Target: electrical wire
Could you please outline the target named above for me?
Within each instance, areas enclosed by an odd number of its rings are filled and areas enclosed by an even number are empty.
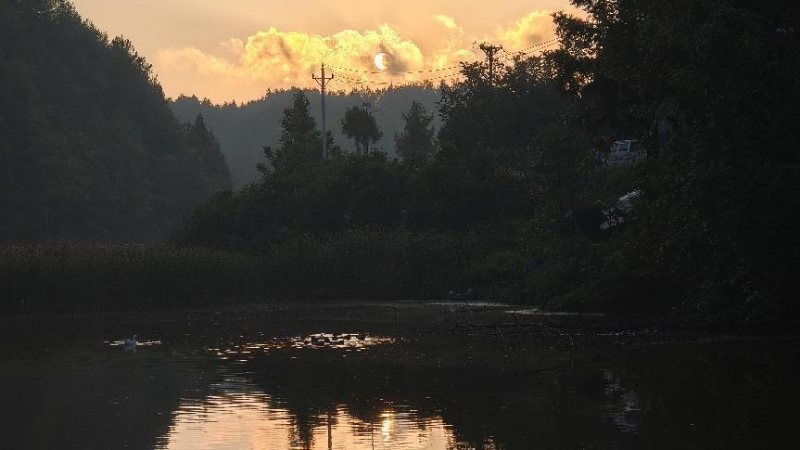
[[[433,69],[426,69],[414,71],[408,71],[390,72],[394,75],[411,74],[416,74],[431,73],[440,72],[448,70],[460,69],[461,64],[453,66],[448,67]],[[357,69],[337,66],[333,65],[328,65],[330,68],[343,71],[359,73],[366,74],[378,74],[387,73],[386,71],[364,70]]]
[[[395,72],[371,70],[364,70],[334,65],[328,65],[328,67],[335,70],[364,75],[382,75],[392,77],[407,75],[431,74],[449,70],[461,69],[464,63],[458,63],[460,64],[442,68],[411,71],[403,71]],[[538,51],[540,51],[557,44],[560,42],[560,38],[555,38],[542,42],[524,48],[513,53],[503,50],[505,54],[497,58],[497,62],[506,62],[514,57],[522,57]],[[353,86],[365,85],[382,86],[389,86],[394,84],[399,81],[398,84],[402,84],[404,80],[395,80],[379,81],[361,78],[357,78],[340,74],[331,81],[336,81]],[[448,79],[460,78],[464,75],[459,71],[440,76],[430,77],[425,77],[424,79],[410,81],[414,83],[425,83]]]
[[[371,85],[390,85],[394,83],[394,80],[386,81],[376,81],[351,78],[346,76],[340,75],[333,79],[347,84],[358,85],[368,84]],[[421,83],[430,82],[438,80],[457,78],[463,75],[460,73],[453,73],[435,77],[430,77],[420,80],[413,80],[414,83]]]
[[[390,74],[396,76],[410,74],[423,74],[434,73],[452,70],[461,69],[462,63],[459,64],[441,68],[403,71],[394,71],[390,72],[370,69],[366,70],[340,66],[336,65],[327,65],[332,69],[347,72],[372,75],[383,74]],[[526,47],[518,51],[512,52],[502,49],[505,54],[497,58],[498,61],[507,60],[516,56],[523,56],[553,45],[559,42],[559,38],[555,38]],[[438,77],[431,79],[437,79]]]
[[[550,40],[527,47],[514,53],[506,52],[506,54],[498,58],[498,61],[506,61],[516,56],[525,56],[534,52],[543,50],[554,45],[558,44],[560,40],[557,38],[555,38]]]

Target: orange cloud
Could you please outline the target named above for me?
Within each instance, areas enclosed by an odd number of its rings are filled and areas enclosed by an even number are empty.
[[[497,35],[501,44],[506,48],[510,50],[519,50],[550,39],[555,36],[555,27],[552,20],[552,11],[535,11],[522,18],[517,20],[512,26],[498,30]]]
[[[508,52],[518,50],[555,37],[550,11],[535,11],[496,31],[494,35],[481,38],[470,36],[451,17],[439,14],[432,17],[431,29],[442,29],[431,42],[416,42],[399,28],[390,24],[382,24],[374,29],[359,31],[348,29],[326,36],[295,31],[284,31],[272,27],[265,31],[259,31],[243,40],[231,39],[221,44],[214,54],[191,47],[159,50],[155,56],[154,66],[167,94],[173,96],[183,93],[207,97],[215,101],[246,100],[260,97],[267,88],[316,87],[316,82],[311,77],[312,73],[319,74],[320,64],[325,63],[336,77],[330,88],[347,90],[360,82],[376,85],[391,83],[396,84],[427,80],[437,81],[447,77],[457,77],[459,62],[481,60],[484,55],[474,50],[476,41],[487,41],[501,44]],[[388,71],[380,72],[373,64],[374,55],[381,52],[389,54],[393,63]]]
[[[453,18],[442,14],[439,14],[433,17],[435,20],[449,29],[456,30],[462,34],[464,29],[458,26]]]

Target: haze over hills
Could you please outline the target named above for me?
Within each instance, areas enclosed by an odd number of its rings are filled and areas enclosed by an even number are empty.
[[[200,113],[219,141],[229,166],[233,184],[236,189],[259,179],[260,174],[256,169],[256,163],[266,163],[262,148],[266,145],[276,146],[281,135],[280,118],[292,101],[292,90],[270,91],[261,99],[242,104],[228,103],[217,105],[204,99],[182,96],[170,102],[170,106],[181,122],[193,121]],[[378,90],[368,89],[332,92],[326,96],[326,116],[327,130],[332,132],[336,143],[346,152],[355,152],[355,142],[342,134],[342,120],[348,108],[369,104],[368,108],[384,135],[372,149],[385,153],[391,157],[395,157],[394,136],[402,132],[404,124],[402,115],[407,113],[413,101],[419,102],[434,118],[433,126],[436,131],[441,127],[437,104],[441,96],[439,89],[431,85],[423,86],[407,86]],[[317,124],[321,126],[321,99],[318,91],[305,91],[311,105],[311,113]]]

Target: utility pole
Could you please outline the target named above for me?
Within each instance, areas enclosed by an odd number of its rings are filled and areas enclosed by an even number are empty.
[[[325,76],[325,66],[323,62],[321,66],[321,76],[319,77],[312,73],[312,78],[320,84],[321,88],[321,105],[322,143],[322,159],[325,160],[327,155],[327,144],[326,121],[326,110],[325,106],[326,86],[327,82],[333,79],[335,75],[331,74],[329,78]]]
[[[485,43],[483,43],[478,47],[486,54],[488,62],[489,73],[490,83],[494,84],[493,83],[494,79],[494,57],[497,52],[503,50],[502,46],[498,46],[492,45]]]

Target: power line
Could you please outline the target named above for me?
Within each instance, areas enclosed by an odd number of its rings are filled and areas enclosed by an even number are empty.
[[[445,71],[449,70],[460,69],[461,64],[453,66],[433,69],[425,69],[413,71],[393,71],[391,72],[371,70],[364,70],[337,66],[331,65],[331,68],[343,71],[350,72],[360,73],[365,74],[384,74],[389,73],[393,75],[411,74],[415,74],[432,73]]]
[[[459,72],[456,72],[448,74],[434,77],[427,77],[423,79],[419,80],[414,80],[411,82],[421,82],[442,79],[458,77],[463,75]],[[371,83],[372,81],[361,78],[355,78],[341,75],[337,80],[341,81],[357,83]],[[381,83],[390,84],[396,80],[390,80],[382,82],[375,81],[374,83]]]
[[[480,44],[480,48],[486,53],[489,65],[490,78],[494,76],[495,63],[503,63],[516,56],[521,57],[557,44],[561,39],[555,38],[532,45],[512,53],[500,47],[484,43]],[[380,75],[392,77],[407,75],[429,74],[462,68],[464,63],[443,68],[408,71],[389,71],[365,70],[333,65],[329,65],[330,68],[355,74],[368,75]],[[395,84],[397,80],[379,81],[368,79],[344,76],[340,75],[336,80],[345,84],[354,85],[365,85],[388,86]],[[410,82],[422,83],[439,80],[457,78],[464,76],[460,71],[434,77],[426,77],[420,80],[415,80]],[[320,77],[313,77],[321,83]],[[501,51],[505,55],[497,56]]]
[[[486,54],[487,50],[491,52],[493,61],[506,60],[517,55],[523,55],[531,53],[541,48],[550,46],[560,41],[558,37],[549,40],[529,46],[514,52],[510,52],[501,46],[494,46],[484,43],[479,46]],[[424,74],[440,72],[461,69],[463,63],[458,64],[445,67],[428,69],[400,71],[393,71],[389,72],[385,71],[370,69],[362,69],[333,65],[327,65],[332,69],[347,72],[372,75],[383,74],[397,75],[414,74]],[[495,58],[494,56],[500,52],[506,53]],[[474,53],[476,51],[470,50]]]
[[[559,43],[559,38],[555,38],[550,40],[527,47],[513,53],[506,52],[506,55],[501,56],[499,59],[503,60],[507,60],[516,56],[524,56],[534,52],[539,51]]]
[[[347,84],[360,85],[391,85],[397,82],[393,80],[387,81],[379,81],[360,79],[352,78],[344,76],[340,76],[336,80]],[[453,73],[435,77],[428,77],[421,80],[415,80],[410,82],[419,83],[429,82],[437,80],[449,79],[461,77],[462,73]]]
[[[531,49],[535,49],[539,47],[544,47],[549,46],[555,43],[559,42],[560,39],[556,37],[547,41],[535,44],[517,51],[514,53],[526,53],[527,50]]]

